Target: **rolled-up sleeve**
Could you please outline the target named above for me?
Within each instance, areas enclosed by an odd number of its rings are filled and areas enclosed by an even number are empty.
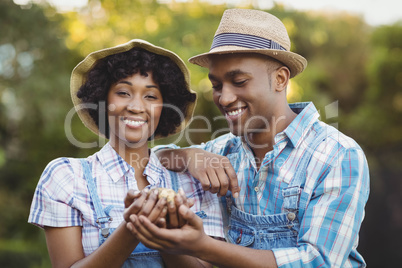
[[[226,155],[230,149],[234,147],[240,141],[238,137],[237,139],[233,134],[229,133],[221,136],[213,140],[211,140],[205,143],[202,143],[198,145],[192,145],[188,147],[184,147],[183,149],[188,148],[196,148],[220,155]],[[168,144],[166,145],[159,145],[152,148],[152,151],[157,152],[158,150],[169,149],[180,149],[182,148],[174,144]]]

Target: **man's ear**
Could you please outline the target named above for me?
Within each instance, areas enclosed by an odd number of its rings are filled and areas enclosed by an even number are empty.
[[[275,71],[274,85],[274,89],[275,87],[276,91],[281,91],[286,90],[287,86],[289,82],[290,76],[290,70],[285,66],[283,66],[279,68]]]

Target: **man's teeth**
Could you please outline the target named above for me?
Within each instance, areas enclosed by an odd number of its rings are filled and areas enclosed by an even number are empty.
[[[226,113],[230,116],[233,116],[238,114],[242,112],[242,111],[245,109],[241,108],[236,110],[228,112]]]
[[[145,121],[137,121],[125,119],[126,120],[123,120],[124,123],[131,126],[139,126],[145,123]]]

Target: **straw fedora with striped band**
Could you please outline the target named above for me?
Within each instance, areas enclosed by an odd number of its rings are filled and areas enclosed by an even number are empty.
[[[104,137],[104,136],[99,130],[97,125],[89,114],[87,109],[85,109],[85,105],[80,98],[77,97],[77,93],[80,88],[86,81],[88,73],[97,62],[99,60],[111,55],[128,51],[135,47],[142,48],[150,52],[170,58],[179,68],[183,74],[188,90],[192,93],[196,93],[190,89],[190,78],[188,69],[182,59],[173,52],[140,39],[134,39],[126,43],[97,51],[91,53],[73,69],[70,81],[70,92],[73,104],[80,118],[84,125],[97,135]],[[196,101],[189,104],[186,112],[186,116],[180,126],[174,131],[177,133],[185,129],[191,121],[196,103]],[[163,138],[157,134],[153,139]],[[175,134],[173,133],[169,135]]]
[[[210,51],[190,58],[188,62],[204,67],[208,67],[209,63],[209,56],[216,54],[245,53],[252,53],[263,54],[273,58],[281,62],[290,69],[290,77],[293,77],[302,72],[307,65],[307,60],[300,55],[290,51],[290,40],[286,29],[283,23],[276,17],[266,12],[258,10],[242,9],[227,9],[224,13],[213,40]]]

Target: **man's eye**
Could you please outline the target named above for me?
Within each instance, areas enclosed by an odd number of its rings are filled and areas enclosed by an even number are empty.
[[[246,83],[247,81],[248,80],[244,80],[240,81],[236,81],[232,82],[237,86],[240,86]]]
[[[215,85],[212,85],[212,89],[215,90],[220,90],[221,89],[221,85],[219,84]]]

